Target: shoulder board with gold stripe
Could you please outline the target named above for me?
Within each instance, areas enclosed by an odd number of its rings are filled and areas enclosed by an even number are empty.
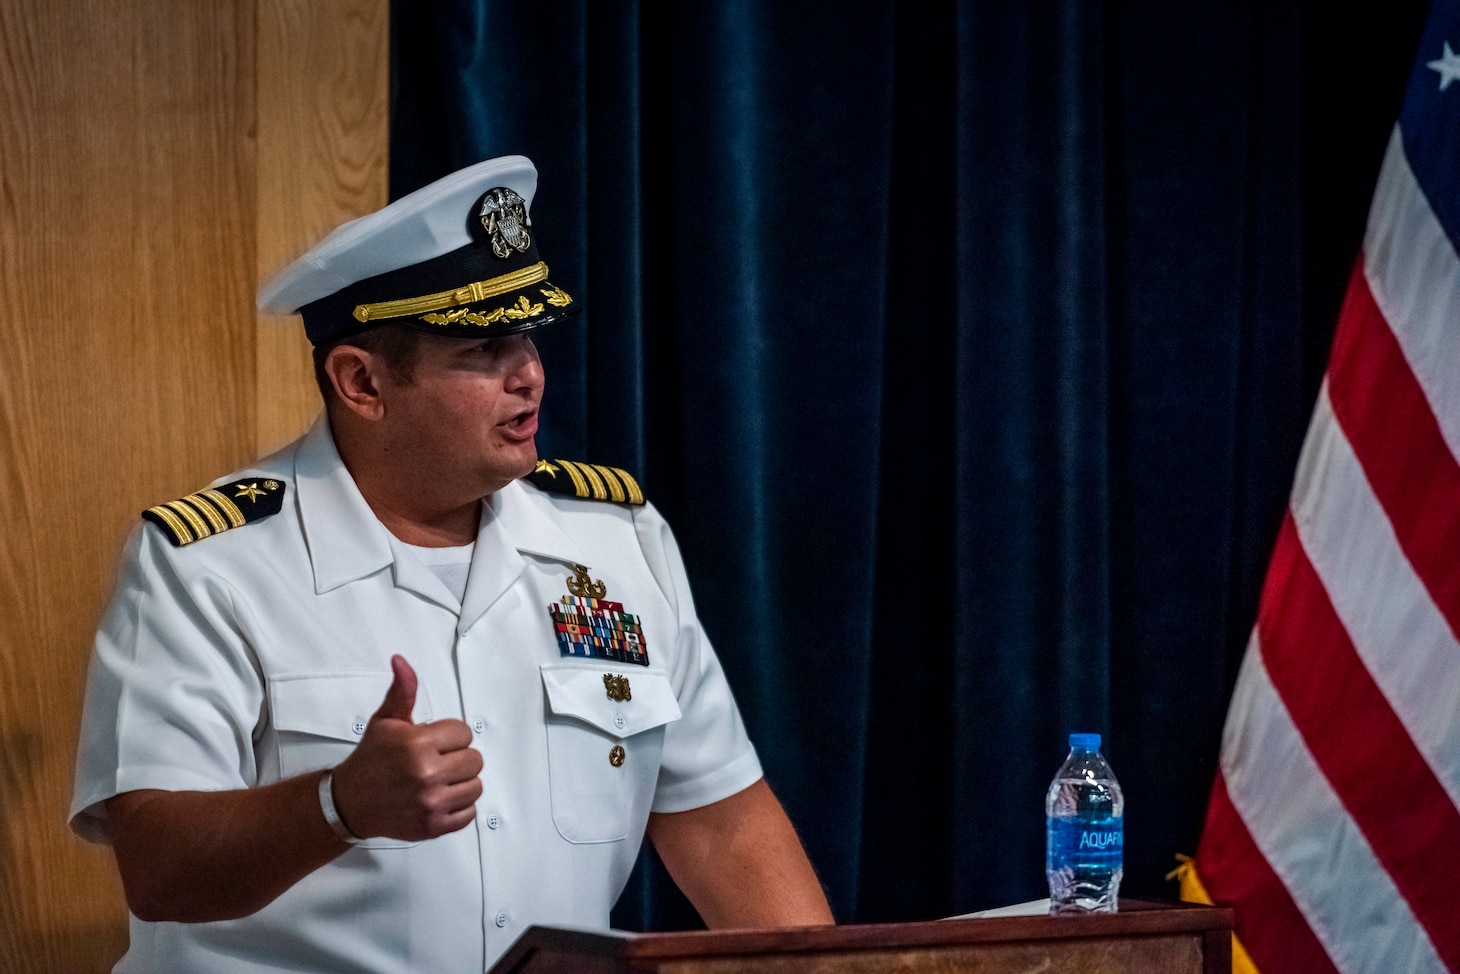
[[[645,497],[633,476],[623,469],[578,461],[540,459],[534,471],[524,478],[540,489],[551,493],[587,499],[619,503],[638,506],[645,504]]]
[[[279,480],[264,478],[249,478],[196,492],[179,499],[155,506],[143,512],[142,517],[160,527],[173,545],[179,547],[265,518],[281,511],[287,484]]]

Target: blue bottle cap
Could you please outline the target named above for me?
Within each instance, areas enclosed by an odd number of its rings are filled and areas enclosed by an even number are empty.
[[[1069,745],[1072,750],[1083,750],[1096,751],[1100,749],[1103,737],[1098,733],[1072,733],[1069,737]]]

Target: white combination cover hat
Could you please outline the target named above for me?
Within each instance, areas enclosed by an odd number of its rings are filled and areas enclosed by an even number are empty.
[[[492,337],[535,328],[579,312],[578,302],[548,280],[548,267],[540,258],[529,212],[538,182],[534,165],[523,156],[504,156],[477,163],[423,187],[376,212],[344,224],[268,282],[259,292],[258,307],[264,313],[302,315],[308,339],[318,347],[389,322],[427,333],[469,338]]]

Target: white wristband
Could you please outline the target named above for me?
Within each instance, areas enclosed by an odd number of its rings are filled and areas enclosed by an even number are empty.
[[[352,833],[339,816],[333,797],[333,769],[327,769],[321,775],[319,781],[319,801],[325,819],[330,828],[337,837],[348,844],[356,844],[362,840]]]

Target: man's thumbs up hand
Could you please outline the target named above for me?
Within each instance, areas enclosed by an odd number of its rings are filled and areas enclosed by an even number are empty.
[[[393,680],[380,707],[376,711],[374,718],[389,718],[412,723],[412,718],[417,690],[417,678],[413,669],[403,657],[396,655],[391,660]]]
[[[462,720],[446,719],[419,725],[411,723],[417,688],[416,673],[400,655],[392,657],[393,680],[355,750],[334,770],[334,798],[339,815],[348,829],[362,839],[379,836],[408,841],[429,839],[461,829],[475,817],[475,803],[483,791],[478,777],[483,766],[481,755],[471,746],[472,732]]]

